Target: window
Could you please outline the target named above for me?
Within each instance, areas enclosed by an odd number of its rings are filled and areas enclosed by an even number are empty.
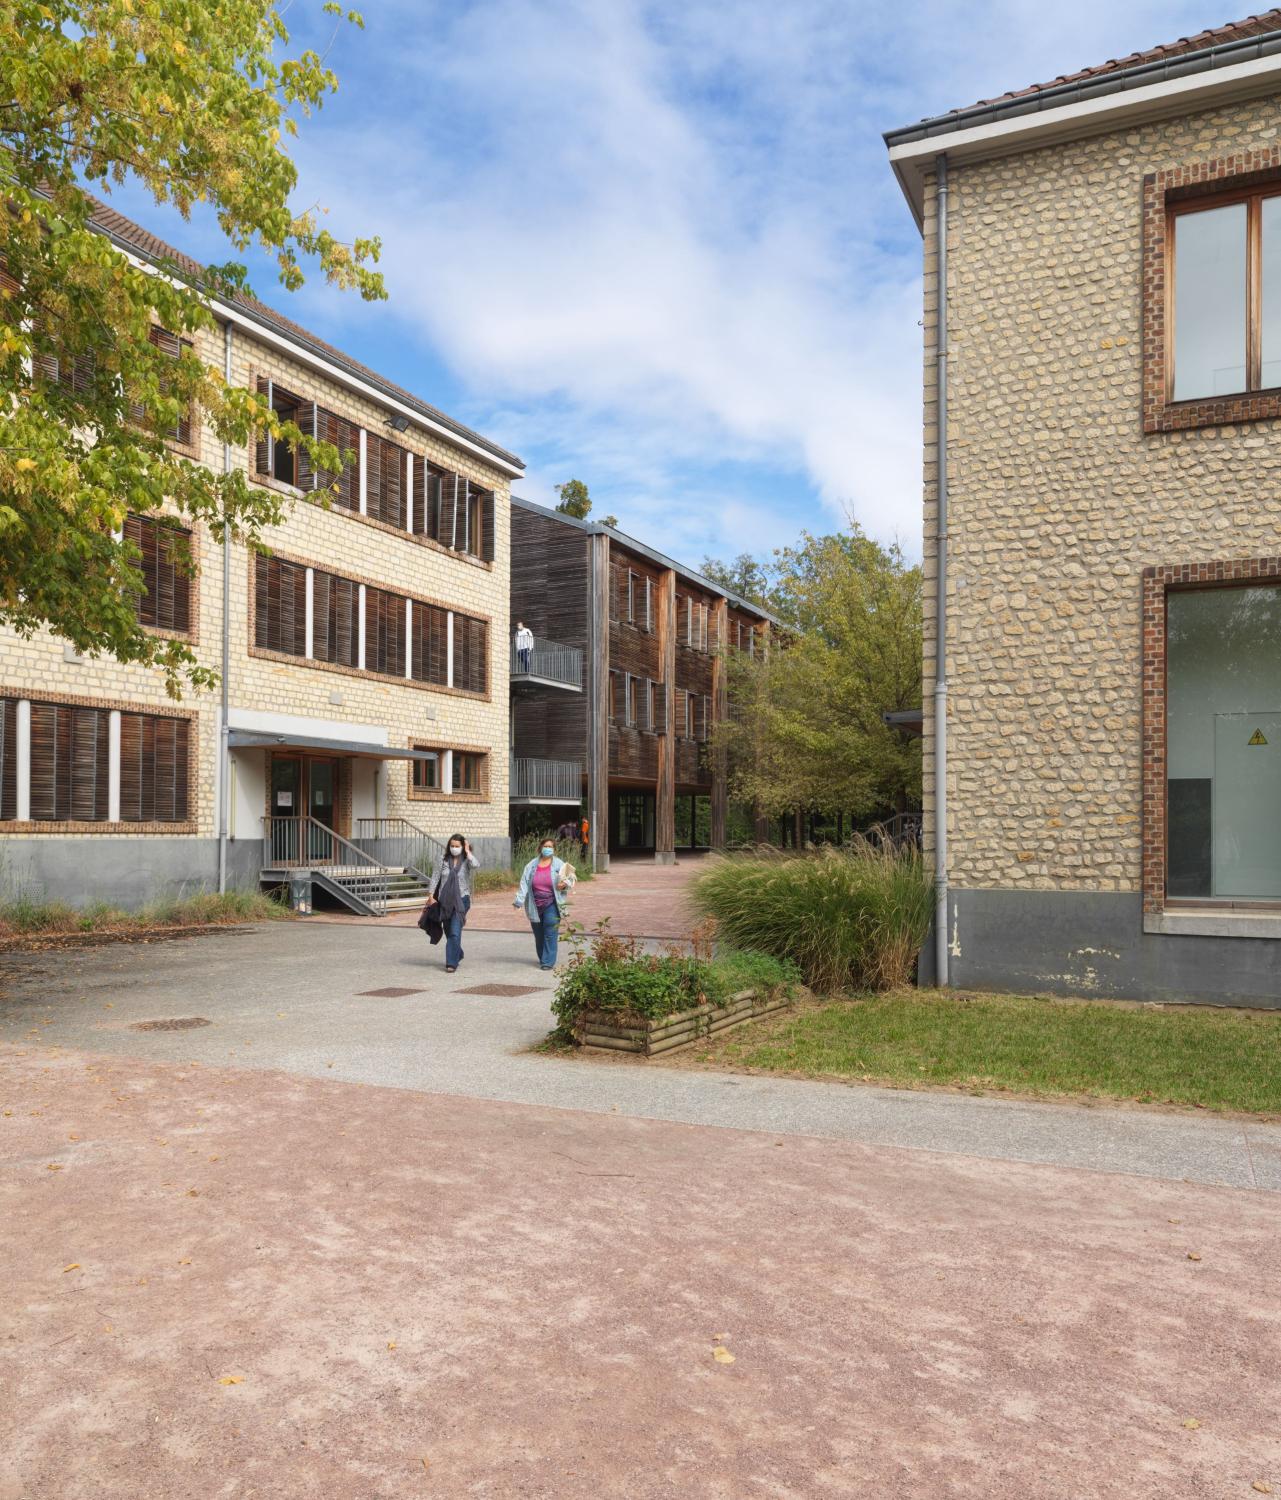
[[[1167,835],[1166,895],[1170,897],[1247,902],[1281,900],[1281,584],[1170,590],[1166,599],[1166,761]]]
[[[150,342],[165,355],[175,360],[181,358],[183,350],[189,350],[193,347],[190,341],[179,337],[153,324],[149,333]],[[192,427],[191,412],[189,407],[179,418],[175,426],[166,432],[165,436],[189,447],[192,441]],[[130,406],[130,419],[138,425],[144,425],[146,418],[144,408],[140,404]],[[164,380],[161,384],[162,392],[167,393]]]
[[[487,688],[488,627],[485,621],[458,614],[454,615],[454,638],[453,687],[469,692],[484,693]]]
[[[398,444],[369,432],[366,438],[367,479],[366,484],[366,515],[400,529],[405,529],[407,492],[406,475],[408,452]]]
[[[309,462],[305,453],[298,454],[297,473],[302,476],[293,481],[301,487],[329,491],[330,506],[352,512],[360,510],[360,426],[312,403],[303,403],[295,420],[302,430],[335,447],[345,460],[340,471],[317,470],[308,482]],[[370,438],[371,445],[378,440]]]
[[[455,792],[468,792],[479,793],[482,789],[482,777],[484,756],[477,753],[454,751],[452,757],[452,787]]]
[[[106,711],[45,703],[32,703],[30,737],[30,816],[33,821],[105,821],[108,816],[108,741],[109,715]]]
[[[443,686],[448,682],[448,612],[442,608],[427,605],[414,601],[411,634],[411,668],[414,679]]]
[[[120,818],[126,822],[185,822],[188,816],[189,724],[188,720],[144,714],[121,713],[120,736]]]
[[[313,657],[317,660],[353,668],[359,667],[359,587],[355,582],[316,570],[313,575]]]
[[[191,538],[189,531],[157,518],[129,514],[123,526],[123,537],[139,551],[138,565],[144,581],[143,593],[137,597],[135,607],[140,624],[159,629],[183,633],[191,630],[191,578],[186,568]]]
[[[1176,402],[1229,396],[1281,387],[1281,184],[1274,183],[1248,192],[1177,202],[1170,210],[1168,240],[1171,266],[1173,332],[1169,398]]]
[[[404,675],[404,655],[406,612],[404,598],[375,588],[366,588],[365,625],[365,668],[370,671],[399,677]]]
[[[300,657],[306,656],[306,570],[301,566],[276,558],[259,555],[255,559],[255,644],[258,648]]]
[[[641,720],[642,708],[641,700],[642,690],[642,683],[639,678],[629,675],[627,679],[627,727],[644,727]]]
[[[432,750],[429,758],[411,761],[411,790],[422,792],[435,792],[440,790],[440,753]],[[427,747],[415,745],[413,749],[422,750]]]
[[[0,822],[16,820],[17,815],[17,722],[18,700],[10,698],[0,698]]]

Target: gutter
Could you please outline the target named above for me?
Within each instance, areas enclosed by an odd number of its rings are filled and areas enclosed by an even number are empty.
[[[947,378],[948,338],[948,299],[947,276],[949,168],[946,154],[938,155],[936,165],[937,280],[936,425],[937,505],[936,556],[936,629],[934,709],[935,960],[936,984],[941,988],[949,985],[948,919],[949,915],[948,860],[947,710],[947,572],[948,550],[948,401]]]
[[[226,889],[229,816],[229,681],[230,657],[230,527],[225,518],[222,529],[222,607],[219,756],[218,763],[218,891],[221,895]],[[230,386],[232,375],[233,327],[228,321],[224,326],[224,379]],[[234,467],[231,443],[224,443],[224,474],[229,475]]]
[[[1281,34],[1280,30],[1126,68],[939,115],[883,134],[890,160],[919,229],[923,224],[923,180],[940,152],[946,151],[953,166],[1096,134],[1131,124],[1212,108],[1219,104],[1277,93],[1281,71]]]

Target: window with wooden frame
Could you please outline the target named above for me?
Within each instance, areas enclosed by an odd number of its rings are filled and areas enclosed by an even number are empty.
[[[407,469],[408,451],[397,443],[374,433],[366,433],[366,515],[401,530],[406,528],[407,510]]]
[[[443,608],[414,601],[412,608],[411,637],[411,670],[414,680],[445,686],[448,680],[448,612]]]
[[[486,693],[488,682],[488,625],[483,620],[454,613],[454,636],[453,687],[475,693]]]
[[[483,789],[484,766],[486,757],[482,753],[457,751],[452,753],[452,790],[456,792],[480,794]]]
[[[313,573],[313,659],[355,669],[359,666],[359,585],[350,580],[315,569]]]
[[[152,823],[183,822],[188,820],[190,724],[186,719],[135,713],[121,713],[120,734],[120,821]]]
[[[149,341],[162,353],[174,360],[181,359],[184,350],[192,350],[192,342],[173,334],[155,324],[149,331]],[[191,407],[188,407],[180,416],[176,424],[162,435],[184,446],[190,446],[192,442],[193,426]],[[146,421],[146,413],[141,404],[133,404],[130,408],[130,420],[141,427]],[[165,383],[162,379],[161,388],[165,392]]]
[[[30,818],[37,822],[107,821],[109,799],[109,713],[105,710],[32,701],[30,727]]]
[[[418,751],[430,751],[430,759],[416,759],[410,762],[410,783],[411,791],[420,793],[439,792],[441,788],[441,751],[424,744],[414,744],[411,748]]]
[[[258,555],[255,560],[254,634],[256,646],[260,649],[301,657],[306,656],[306,568],[274,557]]]
[[[295,420],[303,431],[335,447],[343,461],[338,471],[317,470],[307,479],[310,469],[306,454],[299,451],[294,471],[301,476],[293,481],[301,488],[328,492],[329,505],[353,513],[360,511],[360,428],[358,424],[314,403],[302,403]],[[370,435],[371,444],[378,442]]]
[[[136,597],[135,609],[140,623],[151,628],[179,633],[190,633],[192,581],[190,570],[191,531],[161,518],[129,514],[123,524],[123,539],[138,550],[137,566],[144,580],[143,592]]]
[[[1172,202],[1167,208],[1168,322],[1168,400],[1179,402],[1233,396],[1281,387],[1281,181],[1264,186]]]
[[[404,676],[404,659],[406,611],[403,597],[378,589],[367,587],[365,610],[365,666],[368,671],[399,677]]]

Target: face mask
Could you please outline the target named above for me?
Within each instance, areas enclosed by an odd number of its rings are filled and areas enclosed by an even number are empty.
[[[461,846],[451,844],[449,847],[449,853],[454,856],[461,854]]]
[[[553,847],[549,845],[544,845],[541,850],[542,857],[551,857],[553,854]]]

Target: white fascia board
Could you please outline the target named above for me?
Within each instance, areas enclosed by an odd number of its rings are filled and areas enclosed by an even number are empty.
[[[385,727],[347,721],[231,707],[228,716],[228,728],[254,733],[294,735],[324,739],[334,739],[386,748],[389,744],[388,731]]]
[[[923,227],[924,176],[940,154],[947,154],[950,164],[957,165],[1032,150],[1138,123],[1190,113],[1274,92],[1281,88],[1281,56],[1270,56],[1223,68],[1003,119],[890,147],[889,158],[919,228]]]
[[[482,446],[433,421],[422,413],[308,350],[266,324],[250,316],[221,298],[206,299],[215,317],[244,331],[255,339],[282,351],[292,360],[318,371],[334,383],[362,396],[387,411],[406,417],[412,425],[435,434],[448,444],[476,455],[486,464],[513,478],[523,478],[525,469],[500,458]],[[153,275],[165,274],[152,264],[113,240],[114,248],[135,266]]]

